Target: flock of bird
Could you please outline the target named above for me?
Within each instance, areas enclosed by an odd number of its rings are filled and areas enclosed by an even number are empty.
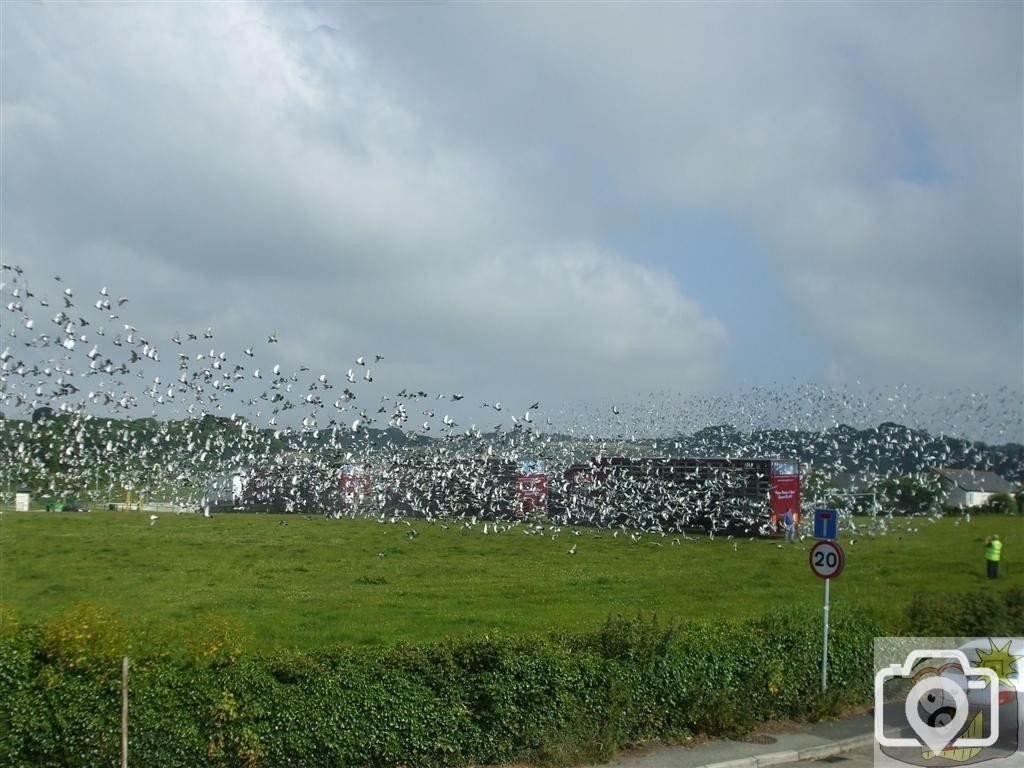
[[[559,525],[582,523],[635,537],[639,531],[678,543],[689,520],[713,518],[759,525],[764,515],[744,504],[727,505],[729,475],[704,476],[687,488],[659,486],[657,477],[629,479],[602,503],[567,508],[545,528],[501,522],[497,506],[488,514],[487,504],[510,504],[507,470],[531,459],[545,458],[557,493],[560,469],[591,456],[638,452],[700,455],[726,446],[737,455],[783,454],[778,428],[823,420],[838,428],[846,414],[871,407],[846,393],[812,387],[786,395],[762,390],[727,400],[693,398],[687,408],[650,401],[586,414],[586,426],[552,429],[539,400],[518,409],[488,398],[478,410],[492,425],[461,425],[451,409],[465,409],[461,392],[430,393],[414,386],[385,392],[374,372],[387,362],[383,354],[353,355],[344,369],[279,363],[287,339],[274,330],[234,350],[222,346],[214,328],[206,324],[158,337],[129,316],[133,300],[101,286],[84,292],[57,275],[32,283],[22,266],[3,264],[0,288],[3,304],[0,349],[0,399],[4,414],[0,460],[20,482],[31,482],[51,493],[157,488],[188,504],[218,479],[261,468],[277,495],[291,498],[306,493],[305,508],[336,501],[339,464],[362,467],[379,483],[365,504],[344,506],[346,514],[372,514],[383,522],[395,519],[394,508],[445,526],[457,524],[489,534],[514,530],[557,537]],[[867,443],[840,446],[843,434],[819,428],[821,466],[836,473],[848,470],[852,450],[860,467],[909,452],[940,467],[948,458],[928,437],[912,432],[883,431]],[[412,463],[426,458],[432,478],[413,493],[397,481]],[[1003,388],[990,405],[1012,413],[1016,393]],[[942,404],[938,407],[977,409],[989,402],[979,395],[962,405]],[[59,441],[49,425],[56,420],[65,424]],[[880,519],[871,533],[884,533],[887,523]],[[710,427],[729,421],[735,428]]]

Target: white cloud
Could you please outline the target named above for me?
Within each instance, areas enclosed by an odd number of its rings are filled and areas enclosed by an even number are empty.
[[[777,304],[792,308],[805,336],[774,340],[784,361],[803,346],[828,348],[816,364],[824,378],[951,386],[1020,385],[1024,350],[1022,10],[1019,4],[908,5],[392,6],[230,4],[5,6],[3,32],[3,259],[33,267],[38,293],[58,294],[50,275],[58,271],[86,295],[104,284],[133,298],[124,314],[163,335],[214,326],[217,347],[237,351],[276,329],[284,343],[262,349],[286,365],[310,364],[339,379],[358,354],[385,354],[377,379],[383,392],[408,387],[554,408],[582,401],[636,399],[652,391],[713,392],[724,387],[732,349],[767,338],[763,315],[738,302],[717,318],[686,290],[691,258],[714,264],[718,256],[680,244],[676,263],[653,261],[643,246],[615,239],[621,222],[703,210],[743,228],[760,250],[727,260],[733,266],[768,253]],[[723,286],[749,279],[736,266],[719,271]],[[765,380],[786,379],[786,370],[765,369]]]
[[[475,388],[517,392],[521,398],[613,397],[657,388],[670,378],[680,388],[703,390],[715,387],[728,334],[669,278],[585,239],[560,240],[532,226],[549,214],[507,179],[502,162],[444,137],[374,75],[374,66],[339,32],[305,32],[260,5],[209,6],[23,6],[11,13],[4,78],[22,85],[5,91],[4,128],[8,226],[3,242],[4,260],[34,265],[45,280],[56,270],[87,294],[108,283],[131,297],[137,323],[165,334],[215,327],[217,348],[240,349],[276,329],[289,347],[274,354],[328,368],[337,379],[357,353],[386,351],[393,384],[453,391]]]
[[[452,134],[520,164],[527,158],[544,199],[561,212],[565,227],[597,232],[634,205],[716,210],[744,224],[764,248],[805,326],[858,375],[883,381],[1020,384],[1024,343],[1024,238],[1022,9],[1019,5],[975,4],[795,7],[782,5],[574,6],[489,8],[486,13],[430,9],[417,15],[354,13],[361,43]],[[758,331],[739,306],[726,320],[739,336]],[[438,33],[422,41],[417,33],[426,22]]]

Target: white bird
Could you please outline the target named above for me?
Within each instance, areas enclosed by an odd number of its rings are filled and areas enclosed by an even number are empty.
[[[149,520],[150,520],[150,524],[151,526],[155,525],[156,520],[157,522],[158,516],[155,514],[151,514]]]

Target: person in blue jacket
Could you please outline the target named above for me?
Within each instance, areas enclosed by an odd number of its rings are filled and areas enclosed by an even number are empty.
[[[782,517],[782,522],[786,541],[795,541],[795,516],[791,510],[787,510]]]

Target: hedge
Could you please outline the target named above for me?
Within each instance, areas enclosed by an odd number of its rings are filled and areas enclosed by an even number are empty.
[[[907,606],[907,627],[904,634],[922,636],[1024,636],[1024,587],[1013,585],[1003,591],[987,590],[957,595],[939,594],[916,595]]]
[[[574,635],[530,636],[487,635],[420,646],[402,645],[379,649],[330,648],[312,652],[156,654],[131,661],[129,763],[162,768],[212,766],[280,767],[357,766],[454,766],[522,761],[557,764],[608,758],[620,747],[651,740],[679,740],[697,734],[736,734],[769,720],[819,717],[870,699],[872,638],[881,631],[870,619],[837,612],[831,622],[829,692],[820,694],[820,614],[814,610],[782,613],[751,621],[719,624],[663,623],[652,617],[610,618],[598,631]],[[120,667],[116,638],[108,620],[75,616],[76,633],[59,626],[12,628],[0,640],[0,761],[1,765],[66,768],[119,765]]]

